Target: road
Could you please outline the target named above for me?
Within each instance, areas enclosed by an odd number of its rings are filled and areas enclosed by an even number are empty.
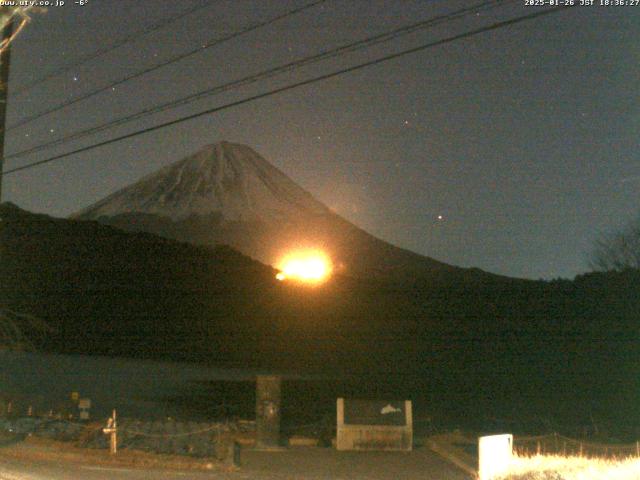
[[[124,468],[82,465],[70,463],[58,464],[51,462],[42,462],[7,460],[2,459],[0,463],[0,480],[127,480],[177,480],[192,479],[196,480],[203,479],[218,479],[225,480],[233,478],[240,480],[243,476],[236,474],[230,474],[222,472],[205,472],[183,471],[159,471]]]
[[[420,478],[430,480],[469,480],[469,476],[449,464],[432,452],[424,448],[408,453],[388,452],[338,452],[332,449],[306,448],[292,448],[279,452],[260,452],[247,450],[243,452],[242,467],[234,471],[223,471],[215,468],[211,471],[183,470],[168,470],[131,468],[63,461],[8,458],[0,455],[0,480],[176,480],[180,479],[239,480],[286,480],[290,479],[305,480],[399,480]]]

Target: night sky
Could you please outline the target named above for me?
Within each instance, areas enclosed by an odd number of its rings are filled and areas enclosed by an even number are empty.
[[[64,217],[153,171],[222,139],[247,144],[340,214],[379,238],[448,263],[526,278],[572,277],[588,270],[587,258],[594,239],[637,215],[640,184],[640,6],[578,7],[406,56],[371,67],[5,177],[3,198],[33,211]],[[9,124],[221,36],[310,2],[294,0],[250,0],[208,1],[209,7],[17,95],[14,90],[87,54],[173,14],[208,2],[156,0],[90,0],[82,7],[69,0],[66,5],[36,16],[13,45],[8,120]],[[328,0],[321,5],[221,45],[8,132],[6,154],[170,100],[333,47],[480,2],[409,0]],[[291,73],[156,115],[65,146],[6,162],[6,169],[370,59],[535,11],[522,0]]]

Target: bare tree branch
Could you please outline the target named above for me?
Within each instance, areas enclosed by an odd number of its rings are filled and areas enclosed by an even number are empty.
[[[591,255],[590,264],[591,268],[598,271],[620,271],[632,269],[640,269],[640,215],[636,219],[630,222],[620,231],[605,235],[595,242],[595,246]]]

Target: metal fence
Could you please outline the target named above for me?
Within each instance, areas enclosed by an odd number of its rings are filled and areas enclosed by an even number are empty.
[[[214,457],[222,459],[228,454],[229,443],[240,434],[252,432],[255,428],[255,422],[247,421],[228,421],[211,423],[197,422],[183,422],[171,419],[159,421],[142,421],[134,419],[123,419],[118,422],[117,449],[131,449],[164,454],[187,455],[197,457]],[[74,441],[79,446],[90,448],[109,448],[109,436],[103,433],[104,423],[84,423],[48,417],[18,417],[16,418],[0,418],[0,431],[20,436],[33,435],[63,441]]]

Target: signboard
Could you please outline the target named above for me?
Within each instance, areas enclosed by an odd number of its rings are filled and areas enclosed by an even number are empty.
[[[336,445],[338,450],[412,450],[412,401],[363,400],[338,398],[337,403],[337,441]]]
[[[89,398],[80,398],[78,402],[79,414],[79,418],[82,420],[89,420],[90,415],[91,401]]]
[[[351,399],[344,403],[344,423],[351,425],[391,425],[402,426],[407,424],[405,401],[390,401],[368,400]]]

